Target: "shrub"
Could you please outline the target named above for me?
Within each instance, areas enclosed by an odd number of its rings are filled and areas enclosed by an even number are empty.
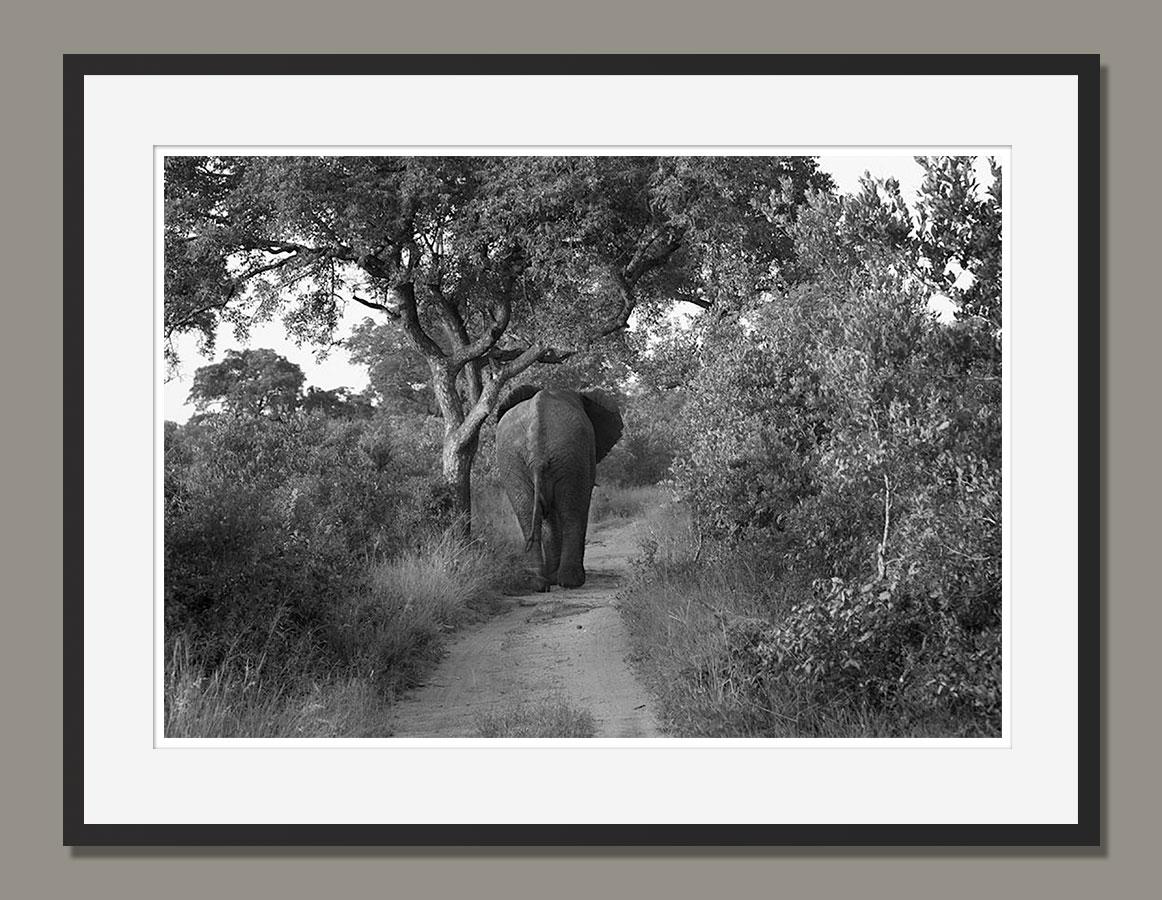
[[[837,579],[816,585],[816,596],[793,607],[781,621],[746,620],[733,623],[726,641],[744,676],[744,684],[759,704],[769,705],[772,697],[792,698],[808,713],[842,705],[866,708],[888,716],[900,730],[929,718],[946,721],[953,732],[969,736],[999,734],[1000,700],[1000,628],[968,630],[941,596],[920,597],[872,583],[853,588]]]
[[[331,605],[358,589],[368,559],[392,554],[439,526],[422,503],[421,486],[434,480],[431,472],[414,468],[413,457],[395,448],[396,433],[389,422],[346,421],[299,413],[282,419],[224,414],[201,417],[180,428],[168,428],[165,461],[165,618],[167,641],[182,634],[210,668],[232,655],[276,657],[299,654],[299,643],[322,625]]]
[[[681,397],[653,390],[648,393],[637,392],[621,398],[624,431],[622,437],[598,467],[598,482],[628,487],[648,486],[659,483],[667,477],[675,455],[674,440],[671,424],[680,409]]]
[[[932,229],[913,237],[897,186],[867,184],[855,199],[820,198],[806,209],[796,227],[803,281],[744,305],[738,318],[710,320],[700,332],[697,365],[686,386],[683,413],[676,424],[681,449],[672,467],[674,489],[688,503],[702,559],[724,572],[743,565],[756,571],[753,597],[722,614],[722,663],[742,707],[791,709],[798,727],[816,728],[822,710],[836,722],[840,709],[872,718],[894,733],[921,721],[964,734],[1000,733],[1001,496],[1001,362],[996,317],[968,313],[978,308],[999,311],[999,297],[966,299],[958,320],[941,324],[926,309],[934,279],[944,284],[946,275],[920,266]],[[963,168],[945,166],[941,178],[960,178]],[[991,225],[981,235],[1000,236]]]

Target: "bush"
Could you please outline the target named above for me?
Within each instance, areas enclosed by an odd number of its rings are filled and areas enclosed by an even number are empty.
[[[671,424],[680,409],[681,399],[679,395],[669,395],[664,392],[653,391],[648,393],[635,392],[621,398],[624,431],[622,437],[599,465],[597,479],[599,483],[630,487],[638,487],[658,484],[668,476],[675,454]]]
[[[755,572],[752,598],[723,613],[721,653],[740,707],[790,710],[799,727],[817,728],[823,710],[834,721],[842,709],[880,723],[890,733],[939,726],[950,733],[990,735],[1000,733],[1001,493],[1000,334],[990,317],[965,314],[951,324],[938,323],[926,308],[932,288],[917,261],[922,246],[911,241],[897,188],[884,203],[869,184],[856,200],[823,200],[806,210],[796,231],[809,280],[746,305],[737,320],[719,319],[705,325],[677,430],[681,449],[672,467],[674,489],[688,502],[701,558],[725,573],[744,565]],[[680,596],[699,590],[673,585]]]
[[[167,642],[181,634],[209,668],[232,656],[276,658],[301,655],[301,641],[313,639],[334,604],[359,589],[368,560],[394,554],[439,526],[424,503],[429,493],[421,489],[437,480],[433,472],[417,468],[403,437],[387,422],[346,421],[299,413],[282,419],[224,414],[201,417],[180,428],[167,428],[165,467],[165,619]]]
[[[940,596],[917,597],[869,583],[853,589],[837,579],[816,585],[816,596],[793,607],[781,621],[744,620],[733,624],[728,634],[729,649],[744,674],[744,684],[759,705],[769,705],[773,697],[792,698],[806,712],[841,704],[872,710],[891,719],[894,731],[933,719],[948,723],[944,733],[971,736],[999,734],[1001,645],[999,628],[969,631]]]
[[[787,573],[772,579],[769,566],[727,554],[714,555],[698,537],[682,504],[665,504],[647,515],[643,551],[623,600],[636,655],[659,701],[668,732],[681,736],[866,737],[993,735],[999,730],[1000,628],[968,629],[942,597],[909,597],[899,585],[892,592],[877,584],[853,590],[834,580],[806,585]]]

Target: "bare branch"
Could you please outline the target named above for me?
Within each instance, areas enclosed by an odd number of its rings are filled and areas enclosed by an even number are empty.
[[[878,576],[881,581],[886,577],[886,567],[885,556],[889,531],[891,502],[891,485],[886,471],[883,475],[884,487],[884,518],[882,539],[877,548],[876,560]]]
[[[384,312],[393,318],[399,319],[400,315],[399,311],[385,305],[373,301],[367,300],[352,293],[352,299],[361,304],[369,308]]]
[[[545,348],[535,362],[546,364],[560,364],[577,354],[578,350],[559,350],[555,348]],[[517,359],[528,351],[530,347],[513,347],[502,349],[495,349],[487,354],[489,359],[499,363],[506,363]]]

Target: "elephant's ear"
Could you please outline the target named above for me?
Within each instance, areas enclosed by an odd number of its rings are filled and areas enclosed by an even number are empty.
[[[497,411],[497,422],[512,408],[518,404],[532,398],[537,393],[540,391],[540,387],[535,385],[523,384],[514,388],[499,405]]]
[[[595,437],[596,460],[600,462],[609,452],[623,434],[623,420],[613,401],[597,393],[593,392],[580,394],[585,411],[593,426]]]

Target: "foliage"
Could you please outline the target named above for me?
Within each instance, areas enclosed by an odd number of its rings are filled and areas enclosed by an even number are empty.
[[[355,589],[368,556],[394,552],[431,524],[422,485],[435,481],[430,468],[415,468],[414,434],[394,431],[389,421],[337,420],[300,412],[282,419],[221,413],[183,426],[167,428],[165,462],[165,604],[167,633],[186,635],[210,664],[237,653],[286,654],[321,621],[327,606]]]
[[[806,708],[844,703],[888,713],[900,729],[931,716],[954,723],[956,730],[969,736],[996,734],[999,726],[1001,658],[1000,631],[975,627],[964,619],[956,600],[936,591],[928,597],[918,596],[905,585],[893,586],[871,581],[855,586],[836,578],[817,582],[811,598],[795,606],[778,624],[748,618],[733,624],[727,642],[744,677],[743,684],[763,704],[772,696],[794,697]]]
[[[680,417],[683,398],[680,393],[651,389],[634,389],[622,394],[619,400],[624,426],[622,437],[598,467],[598,482],[630,487],[658,484],[667,476],[675,455],[675,440],[672,424]]]
[[[379,323],[365,317],[353,330],[345,345],[353,363],[368,367],[370,390],[379,408],[401,414],[436,415],[438,411],[430,385],[431,373],[423,356],[408,343],[398,327],[390,323]]]
[[[370,419],[376,414],[376,408],[366,395],[354,392],[347,388],[324,389],[312,387],[303,395],[301,406],[306,413],[318,413],[330,419]]]
[[[165,541],[166,731],[170,736],[383,736],[389,733],[385,702],[437,657],[443,636],[510,582],[516,567],[511,553],[479,541],[466,546],[447,535],[448,510],[443,483],[431,463],[440,439],[438,421],[425,416],[432,429],[400,416],[350,417],[341,409],[334,416],[300,410],[282,418],[224,413],[202,415],[183,426],[166,422],[165,485]]]
[[[992,181],[982,197],[974,174],[971,158],[959,157],[919,158],[915,160],[926,170],[918,210],[918,240],[921,252],[928,261],[930,274],[936,285],[959,303],[959,318],[980,317],[995,329],[1001,326],[1001,231],[1002,179],[999,164],[990,159]],[[972,274],[971,284],[965,289],[955,285],[960,270]]]

